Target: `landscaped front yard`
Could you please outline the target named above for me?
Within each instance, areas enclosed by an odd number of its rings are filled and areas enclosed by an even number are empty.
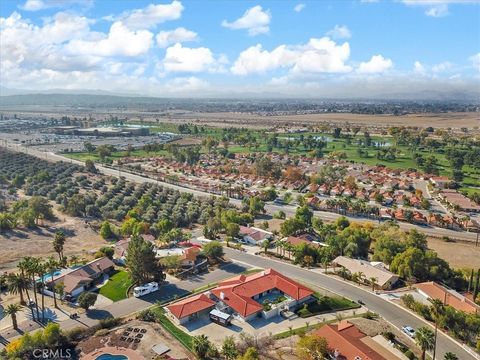
[[[304,305],[303,307],[296,311],[300,317],[304,318],[319,314],[328,312],[345,310],[359,308],[360,305],[348,299],[342,297],[336,296],[331,297],[327,296],[323,296],[317,293],[314,294],[315,301]]]
[[[128,288],[132,285],[132,281],[129,274],[123,270],[117,270],[109,279],[105,285],[101,287],[99,293],[104,296],[114,301],[118,301],[127,298],[127,292]]]

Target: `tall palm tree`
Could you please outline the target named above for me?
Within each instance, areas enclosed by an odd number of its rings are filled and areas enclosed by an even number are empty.
[[[14,329],[18,329],[17,317],[17,313],[21,311],[21,306],[18,304],[9,304],[5,309],[5,315],[10,316],[11,316],[12,320],[12,324]]]
[[[36,313],[37,321],[40,317],[38,304],[37,287],[36,279],[35,278],[37,274],[37,269],[39,265],[40,261],[39,259],[31,257],[26,257],[24,258],[26,265],[26,270],[25,268],[26,273],[30,278],[31,283],[35,301]]]
[[[42,310],[42,322],[45,322],[45,292],[44,294],[45,286],[45,279],[47,268],[46,264],[41,262],[39,262],[37,267],[36,268],[36,273],[39,277],[38,288],[40,290],[41,294],[41,298],[42,306],[41,304]]]
[[[51,277],[51,288],[53,293],[54,303],[55,308],[58,308],[57,304],[56,293],[55,285],[54,280],[54,274],[57,269],[58,269],[59,265],[59,264],[52,255],[47,259],[46,266],[47,270],[49,273]]]
[[[12,273],[7,276],[7,286],[10,293],[14,294],[18,294],[20,298],[20,302],[21,306],[26,304],[24,296],[24,292],[28,288],[29,284],[29,283],[28,279],[27,279],[20,274],[19,274]]]
[[[444,305],[442,301],[438,299],[430,299],[431,303],[432,303],[431,307],[432,313],[434,317],[435,323],[434,343],[433,352],[433,360],[435,360],[436,350],[437,335],[438,329],[438,324],[440,316],[443,314],[444,309]]]
[[[432,350],[434,347],[434,334],[432,330],[430,328],[426,327],[422,327],[418,328],[415,334],[415,340],[417,344],[422,350],[422,360],[425,360],[426,351],[428,350]]]
[[[372,292],[374,292],[378,282],[378,278],[376,277],[371,277],[368,279],[370,283],[372,286]]]

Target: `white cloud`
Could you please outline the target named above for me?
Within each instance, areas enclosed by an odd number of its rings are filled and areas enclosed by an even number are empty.
[[[468,59],[471,63],[474,68],[478,71],[480,72],[480,53],[476,53],[478,54],[473,55]]]
[[[170,4],[159,4],[157,5],[151,4],[142,9],[136,9],[123,14],[121,19],[124,24],[131,29],[145,29],[154,27],[159,24],[167,21],[179,19],[181,16],[184,8],[180,1],[175,0]]]
[[[447,4],[440,4],[431,7],[425,11],[425,13],[427,16],[434,17],[443,17],[448,15],[449,13]]]
[[[107,36],[95,41],[81,40],[73,40],[66,47],[69,52],[79,54],[90,55],[94,55],[106,57],[111,56],[120,56],[135,57],[147,53],[152,45],[153,34],[147,30],[130,31],[122,22],[118,21],[113,23]]]
[[[334,28],[327,32],[326,35],[333,38],[338,39],[347,39],[351,37],[351,32],[347,26],[345,25],[335,25]]]
[[[443,17],[449,15],[449,9],[448,4],[479,4],[480,2],[479,0],[400,0],[408,6],[415,6],[427,8],[425,11],[425,15],[432,17]]]
[[[156,39],[158,47],[164,48],[172,44],[186,42],[190,41],[194,41],[198,39],[197,33],[186,29],[182,27],[179,27],[174,30],[170,31],[161,31],[157,34]]]
[[[235,30],[240,29],[244,29],[248,30],[248,34],[251,36],[269,32],[269,26],[271,19],[271,15],[269,10],[264,11],[260,5],[258,5],[248,9],[240,18],[232,22],[227,22],[229,21],[223,19],[222,26]]]
[[[194,48],[183,47],[179,42],[173,46],[166,49],[166,53],[163,62],[163,66],[166,72],[201,72],[206,70],[215,65],[216,61],[210,49],[204,47]]]
[[[204,90],[209,88],[209,84],[208,82],[193,76],[191,77],[179,77],[174,79],[167,83],[167,88],[172,92],[188,92]]]
[[[304,9],[306,5],[304,3],[300,3],[298,4],[294,7],[294,11],[296,12],[300,12]]]
[[[307,44],[295,46],[280,45],[271,51],[263,50],[260,44],[251,47],[241,52],[239,56],[231,68],[232,73],[239,75],[246,75],[252,73],[262,73],[273,69],[289,67],[293,73],[341,73],[351,71],[351,67],[345,64],[350,55],[350,48],[348,43],[338,45],[333,41],[327,37],[317,39],[312,37]]]
[[[84,8],[92,7],[90,6],[93,5],[93,0],[62,0],[64,1],[56,0],[28,0],[22,5],[17,6],[21,9],[25,11],[33,11],[31,12],[43,10],[51,8],[64,8],[75,5],[78,5]]]
[[[41,0],[27,0],[24,5],[20,6],[20,8],[26,11],[36,11],[44,9],[47,7],[45,3]]]
[[[453,66],[454,65],[447,61],[441,63],[433,65],[432,67],[432,71],[435,73],[444,72],[450,70]]]
[[[426,70],[425,66],[419,61],[415,61],[414,64],[414,72],[420,74],[425,74]]]
[[[380,55],[375,55],[367,62],[361,62],[357,70],[358,73],[365,74],[369,74],[385,72],[393,66],[393,63],[391,59],[387,59]]]

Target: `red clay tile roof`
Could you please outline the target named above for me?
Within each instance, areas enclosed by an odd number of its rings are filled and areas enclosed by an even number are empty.
[[[345,320],[337,324],[326,324],[313,333],[326,339],[329,345],[329,349],[333,352],[338,350],[338,355],[337,359],[342,360],[353,360],[359,357],[363,360],[388,360],[361,340],[367,336],[357,328],[357,327]]]
[[[301,300],[313,294],[313,291],[306,287],[271,269],[247,276],[240,276],[234,279],[230,279],[224,282],[221,282],[217,288],[211,290],[214,295],[221,299],[221,292],[224,296],[223,301],[241,315],[245,317],[254,313],[262,309],[262,305],[251,298],[268,290],[277,289],[296,300]]]
[[[433,299],[437,299],[441,301],[445,304],[451,306],[457,310],[466,312],[471,313],[480,312],[480,307],[470,300],[462,295],[454,291],[448,289],[434,282],[425,282],[423,283],[415,284],[414,287],[423,292]]]
[[[202,293],[179,301],[167,306],[167,308],[176,318],[180,319],[198,312],[209,308],[214,306],[215,302],[206,295]]]

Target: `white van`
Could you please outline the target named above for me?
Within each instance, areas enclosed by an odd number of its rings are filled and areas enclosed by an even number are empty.
[[[133,291],[133,296],[137,298],[148,294],[157,291],[159,288],[159,286],[157,282],[150,282],[152,283],[145,284],[134,288]]]

